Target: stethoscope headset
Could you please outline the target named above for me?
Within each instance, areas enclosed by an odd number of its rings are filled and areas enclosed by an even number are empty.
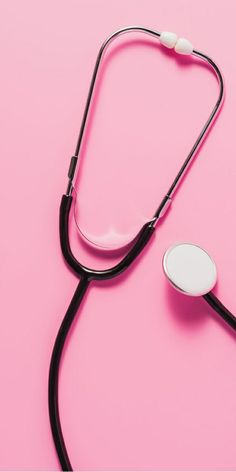
[[[193,48],[190,42],[183,38],[179,38],[173,33],[165,32],[161,33],[144,27],[135,26],[121,29],[109,36],[100,48],[93,73],[76,148],[75,153],[71,159],[68,174],[68,183],[66,192],[62,197],[60,208],[60,242],[63,255],[68,265],[74,272],[80,280],[61,325],[56,338],[51,359],[49,377],[49,409],[51,428],[58,457],[62,470],[73,470],[68,455],[64,440],[60,421],[58,399],[58,382],[60,362],[63,349],[70,328],[86,291],[93,280],[101,281],[118,276],[128,268],[139,255],[150,239],[160,218],[164,216],[173,198],[174,194],[205,136],[221,107],[224,94],[224,85],[221,72],[213,60],[205,54]],[[160,203],[151,220],[144,224],[129,247],[125,256],[114,267],[103,270],[97,270],[86,267],[79,262],[72,253],[69,238],[69,216],[72,204],[73,196],[75,172],[78,166],[78,160],[85,129],[87,123],[94,90],[98,73],[105,50],[114,39],[127,32],[139,32],[147,34],[159,39],[161,44],[169,48],[174,48],[177,54],[190,54],[208,63],[213,70],[218,80],[219,86],[219,94],[215,105],[188,155],[167,192]],[[168,279],[175,288],[185,294],[193,296],[203,296],[210,306],[236,331],[236,318],[224,306],[211,291],[215,284],[217,275],[215,263],[205,251],[196,245],[188,243],[183,243],[173,246],[167,250],[163,259],[163,269]]]

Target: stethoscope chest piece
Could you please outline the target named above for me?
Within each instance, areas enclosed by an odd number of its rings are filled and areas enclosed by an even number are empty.
[[[217,276],[217,270],[214,262],[207,252],[200,247],[196,245],[188,243],[182,243],[171,246],[165,253],[163,260],[163,266],[164,272],[170,282],[176,289],[189,296],[201,296],[209,293],[216,284]]]

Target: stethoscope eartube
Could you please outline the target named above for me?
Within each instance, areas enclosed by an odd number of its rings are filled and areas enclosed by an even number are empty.
[[[84,137],[86,127],[90,114],[90,110],[97,81],[98,75],[104,55],[108,47],[115,39],[124,34],[135,32],[146,34],[159,40],[160,44],[169,49],[173,49],[179,55],[191,55],[207,63],[213,71],[219,83],[219,92],[217,100],[208,118],[178,172],[175,178],[166,193],[163,197],[153,216],[157,223],[160,218],[162,218],[168,209],[173,199],[173,197],[179,185],[189,166],[193,160],[200,145],[218,113],[223,102],[224,94],[224,86],[222,74],[214,61],[207,55],[193,48],[192,44],[186,38],[178,38],[175,33],[167,32],[159,32],[148,28],[137,26],[131,26],[119,30],[110,35],[102,45],[99,51],[93,72],[88,94],[76,147],[75,153],[71,158],[68,175],[68,182],[66,190],[66,195],[71,195],[74,191],[74,182],[79,170],[79,156]],[[82,239],[84,239],[92,245],[105,249],[117,249],[122,246],[115,245],[108,247],[106,243],[101,243],[97,244],[89,235],[85,236],[83,231],[80,226],[80,222],[76,217],[76,210],[75,213],[75,219],[76,225]]]
[[[160,33],[152,29],[136,26],[132,26],[115,31],[102,45],[99,51],[92,76],[75,152],[71,159],[68,174],[68,181],[66,194],[62,196],[60,211],[60,242],[63,255],[68,265],[80,280],[60,327],[54,345],[50,365],[48,392],[49,414],[52,433],[55,446],[62,470],[73,470],[64,441],[59,414],[58,391],[58,383],[60,363],[64,345],[71,326],[84,296],[92,280],[103,280],[118,276],[130,266],[147,244],[154,232],[157,223],[165,214],[181,181],[221,107],[224,94],[224,85],[221,72],[213,60],[205,54],[194,49],[191,43],[184,38],[178,38],[176,34],[168,32]],[[103,270],[91,269],[81,264],[74,256],[70,246],[69,235],[69,218],[74,192],[74,182],[78,169],[79,155],[89,114],[98,73],[105,50],[113,40],[121,35],[130,32],[144,33],[158,39],[163,46],[174,49],[177,54],[191,55],[206,62],[212,69],[218,79],[219,87],[219,92],[217,100],[209,116],[171,185],[159,204],[153,216],[140,230],[128,248],[125,256],[114,267]],[[201,294],[209,304],[230,324],[235,328],[235,318],[223,306],[210,291],[213,287],[216,279],[216,269],[214,263],[204,251],[199,260],[204,268],[204,277],[200,277],[199,266],[196,274],[191,276],[190,285],[180,263],[176,263],[179,255],[172,248],[164,259],[165,271],[172,284],[183,292],[196,296]],[[193,251],[189,244],[188,253],[197,262],[196,246]],[[76,222],[78,229],[80,224]],[[186,247],[184,250],[186,259]]]
[[[168,280],[175,289],[186,295],[195,297],[202,296],[213,309],[223,318],[226,323],[236,330],[236,318],[220,301],[211,291],[215,286],[217,279],[217,271],[216,264],[207,252],[198,245],[187,243],[180,243],[172,246],[165,252],[163,259],[163,270]]]

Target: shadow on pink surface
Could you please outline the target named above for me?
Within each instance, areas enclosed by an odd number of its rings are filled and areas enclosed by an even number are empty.
[[[212,323],[217,323],[222,330],[222,335],[223,337],[225,332],[236,340],[236,335],[235,331],[226,324],[204,300],[201,296],[199,297],[193,297],[184,295],[172,288],[166,280],[166,301],[170,308],[170,312],[174,317],[176,322],[180,324],[185,329],[196,329],[201,330],[202,325],[210,321]],[[217,285],[213,292],[217,292]]]

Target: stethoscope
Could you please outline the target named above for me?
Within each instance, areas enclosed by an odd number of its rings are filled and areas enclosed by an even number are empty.
[[[58,457],[62,470],[72,470],[64,440],[60,421],[58,399],[58,381],[60,362],[63,349],[67,336],[78,309],[91,281],[96,280],[106,280],[117,276],[127,269],[138,256],[149,241],[154,232],[158,221],[164,216],[183,177],[219,110],[223,101],[224,91],[224,85],[222,75],[214,61],[205,54],[193,48],[190,42],[184,38],[178,38],[174,33],[166,32],[161,33],[147,28],[135,26],[121,29],[109,36],[100,48],[93,73],[76,148],[75,153],[71,159],[68,174],[68,183],[66,193],[62,197],[60,209],[60,242],[63,255],[68,265],[80,279],[79,283],[61,325],[56,338],[51,359],[49,377],[49,409],[51,428]],[[170,49],[174,48],[177,54],[192,55],[208,63],[213,70],[218,80],[219,86],[219,95],[215,105],[188,155],[167,192],[150,221],[144,224],[128,248],[126,254],[114,267],[103,270],[97,270],[86,267],[79,262],[72,253],[69,238],[69,216],[72,204],[74,187],[75,172],[78,168],[78,160],[85,129],[88,120],[91,103],[98,73],[104,53],[110,43],[119,36],[129,32],[139,32],[147,34],[159,39],[161,44]],[[175,288],[185,294],[193,296],[202,296],[211,306],[232,328],[236,330],[236,318],[228,311],[211,291],[216,282],[217,273],[215,263],[206,251],[193,244],[187,243],[182,243],[171,247],[166,252],[163,259],[163,266],[164,272],[168,279]]]

